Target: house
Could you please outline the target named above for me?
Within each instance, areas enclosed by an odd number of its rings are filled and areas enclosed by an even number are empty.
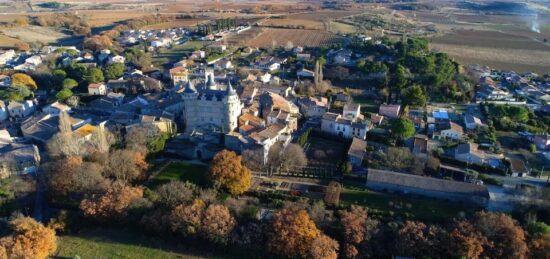
[[[197,50],[193,52],[192,53],[190,57],[190,59],[201,59],[205,58],[206,54],[206,52],[202,50]]]
[[[521,177],[528,176],[529,172],[528,168],[526,167],[524,162],[522,160],[516,159],[509,159],[510,163],[511,175],[513,177]]]
[[[536,135],[533,139],[533,142],[537,148],[537,149],[542,150],[549,150],[550,148],[550,134],[546,133],[547,134],[540,134]]]
[[[178,67],[182,67],[186,68],[188,63],[186,59],[182,59],[184,60],[181,60],[173,64],[173,68]]]
[[[425,135],[418,134],[414,136],[412,148],[412,152],[414,155],[421,156],[427,156],[429,149],[428,144],[429,140],[427,136]]]
[[[390,105],[382,104],[384,105],[380,105],[378,114],[382,116],[389,117],[387,118],[394,119],[399,118],[399,115],[401,110],[401,106],[399,105]]]
[[[124,57],[120,55],[114,55],[116,56],[112,56],[109,58],[109,62],[110,64],[117,63],[124,64],[125,62],[125,57]]]
[[[440,136],[443,137],[455,140],[459,140],[462,139],[464,133],[463,130],[462,126],[459,125],[453,122],[448,122],[441,124]]]
[[[227,46],[222,44],[215,44],[208,46],[208,49],[211,51],[221,53],[227,50]]]
[[[107,94],[107,88],[105,84],[101,83],[93,83],[88,85],[88,91],[89,95],[103,95]]]
[[[361,107],[359,104],[353,103],[347,103],[344,105],[343,112],[343,117],[353,119],[351,120],[355,120],[363,116],[360,114]]]
[[[175,67],[169,70],[169,74],[173,84],[175,86],[189,81],[187,68],[182,66],[177,66],[179,67]]]
[[[351,145],[348,151],[348,160],[353,166],[354,167],[361,167],[363,163],[363,160],[366,154],[367,142],[366,140],[361,139],[354,137],[352,141]]]
[[[427,177],[380,170],[370,169],[367,176],[367,188],[376,191],[383,191],[395,193],[400,193],[408,196],[415,195],[457,202],[462,202],[475,205],[481,207],[485,207],[489,200],[489,193],[486,186],[454,181],[440,179],[431,177]]]
[[[217,69],[223,70],[226,69],[232,69],[233,67],[233,65],[231,61],[227,59],[221,59],[215,62],[214,63],[214,68]]]
[[[303,68],[297,71],[297,75],[298,77],[307,78],[315,78],[315,73],[313,71]]]
[[[267,71],[272,71],[280,69],[282,63],[286,62],[286,60],[280,60],[274,57],[265,57],[253,64],[252,63],[252,68]]]
[[[258,77],[259,81],[263,83],[269,83],[271,79],[271,74],[266,72],[266,73],[263,74]]]
[[[20,102],[12,101],[8,104],[8,111],[11,118],[16,119],[21,119],[29,116],[35,112],[36,108],[35,103],[31,100],[28,100]]]
[[[482,123],[480,119],[474,116],[467,114],[469,115],[464,116],[464,123],[466,128],[470,130],[473,130],[482,125]]]
[[[297,101],[298,105],[300,108],[300,112],[304,115],[309,118],[314,117],[322,117],[329,109],[329,103],[327,98],[325,97],[302,97],[304,98],[299,98]]]
[[[374,125],[381,125],[383,121],[384,117],[385,116],[380,115],[377,113],[371,113],[371,118],[370,116],[371,122]]]
[[[35,55],[30,57],[24,60],[26,64],[32,64],[30,65],[36,66],[40,65],[42,63],[42,59],[41,56],[37,55]]]
[[[328,112],[322,116],[321,125],[321,131],[328,134],[337,136],[345,138],[351,138],[356,137],[362,139],[366,139],[368,128],[368,121],[354,120],[350,118],[344,118],[342,115],[334,113]]]
[[[43,112],[51,115],[52,116],[57,116],[62,112],[68,112],[72,109],[67,105],[57,101],[53,103],[48,105],[42,109]]]
[[[296,55],[296,59],[299,61],[310,61],[311,59],[311,54],[307,53],[300,53]]]
[[[453,151],[453,155],[454,159],[465,162],[471,164],[477,164],[481,165],[485,163],[486,163],[486,153],[478,149],[479,145],[475,143],[467,143],[465,144],[461,144],[456,147]]]
[[[111,90],[111,91],[118,92],[122,91],[125,92],[129,90],[130,88],[130,81],[128,80],[109,80],[107,83],[107,88]]]
[[[11,142],[0,145],[0,179],[6,178],[12,175],[20,175],[24,174],[35,173],[37,169],[40,159],[39,151],[36,145],[28,144],[15,143]]]
[[[12,49],[8,49],[10,50],[5,51],[0,54],[0,65],[4,65],[8,62],[12,60],[15,56],[15,51]]]
[[[295,47],[292,49],[292,52],[296,54],[301,53],[304,51],[304,48],[299,46]]]
[[[7,107],[3,100],[0,100],[0,122],[7,120],[9,116],[9,111],[8,113]]]

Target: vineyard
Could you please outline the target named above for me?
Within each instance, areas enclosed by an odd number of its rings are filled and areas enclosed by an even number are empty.
[[[311,47],[328,46],[339,43],[343,40],[343,37],[325,31],[294,29],[287,29],[265,28],[263,32],[248,42],[248,45],[255,47],[268,48],[284,46],[289,42],[296,46],[306,46]]]

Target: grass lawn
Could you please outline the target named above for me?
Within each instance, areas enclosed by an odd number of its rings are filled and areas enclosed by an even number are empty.
[[[416,198],[408,198],[390,194],[375,192],[358,188],[354,189],[344,188],[341,195],[341,203],[346,206],[354,204],[368,207],[370,213],[382,217],[393,217],[398,216],[404,219],[414,219],[435,222],[443,222],[459,216],[460,212],[472,213],[475,209],[455,203]]]
[[[363,95],[356,95],[354,96],[353,97],[353,101],[356,103],[361,105],[361,112],[365,113],[363,112],[377,113],[379,109],[379,104],[376,104],[374,99],[372,97]]]
[[[64,235],[58,237],[58,249],[51,258],[73,258],[78,255],[81,259],[110,258],[128,258],[137,259],[141,258],[145,259],[160,258],[219,258],[206,251],[200,251],[188,248],[183,245],[183,247],[170,247],[163,242],[154,238],[148,237],[142,234],[113,229],[101,229],[85,230],[76,235]]]
[[[162,65],[168,63],[172,63],[181,60],[184,55],[185,54],[193,52],[195,49],[199,49],[203,47],[204,43],[200,41],[188,41],[181,45],[177,45],[172,47],[171,49],[167,49],[160,52],[157,56],[153,57],[152,62],[156,65]]]
[[[172,162],[164,168],[161,172],[151,179],[151,180],[147,185],[152,188],[157,186],[168,182],[173,180],[188,181],[203,186],[208,184],[207,170],[208,170],[207,166],[203,165],[191,164],[183,162]]]

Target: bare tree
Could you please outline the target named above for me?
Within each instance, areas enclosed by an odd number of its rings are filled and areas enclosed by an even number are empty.
[[[299,145],[295,144],[289,144],[288,146],[284,147],[282,143],[277,143],[272,146],[268,155],[268,166],[277,170],[289,171],[297,168],[301,168],[307,165],[307,158],[303,150]]]
[[[108,153],[111,145],[114,144],[115,140],[115,136],[102,124],[100,124],[96,131],[93,132],[91,138],[89,142],[93,149],[101,153]]]

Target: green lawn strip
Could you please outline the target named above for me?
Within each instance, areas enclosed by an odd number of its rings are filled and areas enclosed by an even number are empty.
[[[435,222],[443,222],[459,216],[460,212],[469,213],[474,209],[455,203],[416,198],[409,198],[401,196],[376,192],[360,189],[351,189],[345,188],[341,195],[341,201],[342,205],[347,206],[354,204],[368,207],[371,213],[380,217],[388,217],[399,216],[405,219],[414,219]]]
[[[206,165],[191,164],[183,162],[173,162],[168,165],[157,175],[151,179],[151,180],[147,185],[151,188],[167,183],[173,180],[177,180],[185,182],[188,181],[194,183],[198,185],[203,186],[207,185],[208,183],[207,171],[208,169]]]
[[[142,258],[146,259],[155,258],[214,258],[211,254],[189,248],[189,250],[185,247],[170,247],[162,242],[138,233],[113,229],[101,229],[85,230],[77,235],[63,235],[58,238],[58,249],[54,254],[53,258],[73,258],[78,255],[81,259],[94,258]]]
[[[372,97],[361,95],[355,95],[357,96],[353,96],[353,101],[356,103],[361,105],[361,112],[364,112],[377,113],[379,105],[375,103],[375,101]]]

